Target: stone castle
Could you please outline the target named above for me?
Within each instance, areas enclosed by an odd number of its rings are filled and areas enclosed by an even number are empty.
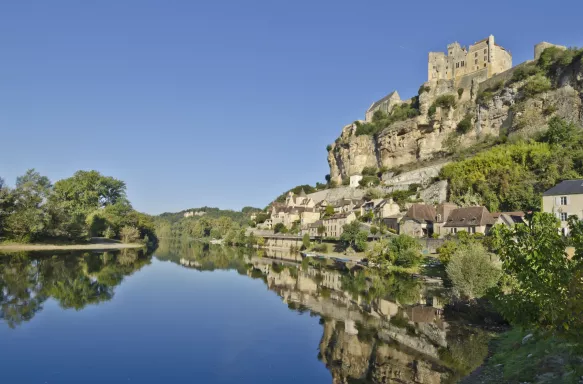
[[[502,131],[512,134],[530,134],[544,128],[550,115],[542,112],[549,105],[556,109],[557,115],[568,120],[583,122],[582,101],[578,95],[580,81],[577,73],[570,71],[557,75],[557,89],[552,89],[537,98],[521,104],[520,110],[512,110],[513,105],[520,101],[524,81],[511,82],[514,72],[531,66],[546,48],[553,47],[567,49],[563,46],[542,42],[535,45],[533,59],[514,66],[511,52],[495,42],[492,35],[465,48],[456,42],[448,45],[446,52],[432,52],[428,54],[427,80],[422,83],[418,95],[403,101],[396,90],[375,102],[367,109],[363,120],[356,121],[343,127],[341,134],[329,148],[328,159],[331,180],[339,184],[351,176],[360,175],[364,167],[390,168],[413,165],[418,162],[437,161],[443,156],[447,141],[457,129],[458,124],[464,119],[470,118],[470,130],[457,137],[457,146],[468,147],[487,135],[497,137]],[[375,135],[357,134],[362,123],[372,122],[375,112],[380,111],[390,115],[395,106],[410,104],[419,112],[416,116],[395,121]],[[505,90],[489,101],[478,102],[478,96],[486,91],[500,90],[502,86]],[[455,99],[455,108],[441,108],[437,102],[443,96]]]
[[[469,46],[469,48],[463,47],[457,42],[452,43],[447,46],[447,54],[443,52],[430,52],[428,63],[428,81],[432,82],[440,79],[451,80],[459,79],[465,76],[476,74],[478,72],[483,72],[483,77],[489,78],[496,74],[507,70],[512,67],[512,57],[510,52],[496,43],[493,34]]]

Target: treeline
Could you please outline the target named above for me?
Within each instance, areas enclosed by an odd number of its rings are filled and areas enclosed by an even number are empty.
[[[98,236],[130,242],[140,241],[153,246],[158,242],[154,230],[154,223],[151,216],[135,211],[126,197],[126,185],[123,181],[103,175],[96,171],[78,171],[72,177],[58,181],[54,184],[46,177],[31,169],[22,176],[16,178],[15,187],[10,189],[0,177],[0,239],[20,242],[82,242]]]
[[[203,216],[212,219],[217,219],[223,217],[228,217],[233,221],[241,225],[247,224],[252,213],[260,212],[261,208],[249,207],[245,207],[240,211],[228,210],[224,210],[214,207],[205,207],[193,208],[174,213],[166,212],[159,215],[158,217],[172,223],[178,222],[184,218],[184,214],[188,212],[200,212],[205,214],[198,216],[192,216],[195,220]]]
[[[161,216],[155,218],[154,225],[156,234],[159,238],[170,239],[193,240],[201,240],[205,241],[216,240],[223,240],[224,243],[229,245],[252,246],[262,242],[263,238],[257,238],[252,234],[246,235],[246,225],[238,222],[227,216],[222,216],[217,218],[213,218],[205,216],[199,217],[196,216],[183,218],[175,222]]]

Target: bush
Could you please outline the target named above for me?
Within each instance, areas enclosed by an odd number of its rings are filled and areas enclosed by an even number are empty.
[[[453,255],[458,248],[458,244],[457,242],[452,240],[448,240],[443,243],[437,250],[438,256],[441,262],[445,265],[447,265],[451,259]]]
[[[540,93],[545,92],[551,89],[551,83],[549,79],[545,76],[541,74],[537,74],[529,79],[525,85],[522,88],[523,93],[526,98],[532,97]]]
[[[376,176],[364,176],[359,182],[360,186],[365,187],[374,187],[379,185],[381,183],[380,182],[379,178],[375,175]]]
[[[326,253],[330,250],[328,248],[328,244],[324,243],[319,243],[321,244],[314,244],[311,249],[316,252],[319,252]]]
[[[474,242],[460,243],[453,254],[446,268],[447,275],[452,282],[455,291],[460,295],[470,299],[481,297],[491,288],[496,287],[501,275],[501,269],[495,260],[495,256],[489,253],[481,244]]]
[[[288,231],[287,227],[282,223],[277,223],[274,227],[274,233],[287,233]]]
[[[463,88],[459,88],[457,91],[458,95],[458,97],[460,100],[464,92],[464,89]]]
[[[539,69],[534,65],[530,64],[529,65],[525,65],[516,69],[513,74],[511,80],[510,78],[510,83],[513,83],[521,81],[526,79],[538,73]]]
[[[363,177],[364,176],[376,176],[377,174],[377,168],[375,167],[364,167],[361,173]]]
[[[431,105],[428,110],[428,115],[431,119],[435,115],[437,107],[439,107],[443,109],[447,109],[454,108],[456,104],[456,96],[449,94],[445,95],[442,95],[436,98],[436,99]]]
[[[471,114],[467,114],[458,124],[456,128],[456,131],[461,134],[465,134],[469,132],[471,130],[472,126],[472,120],[473,116]]]
[[[104,232],[103,235],[103,236],[108,239],[113,239],[115,237],[115,233],[109,225]]]
[[[425,92],[429,92],[431,88],[429,86],[421,85],[418,91],[418,95],[420,95]]]
[[[138,229],[134,227],[126,226],[125,226],[121,229],[120,233],[120,237],[123,243],[133,243],[139,240],[140,238],[140,233]]]
[[[436,112],[436,108],[435,104],[432,104],[428,109],[428,116],[431,118],[433,118]]]
[[[328,144],[326,148],[327,152],[330,152],[332,149],[332,145]]]
[[[479,93],[476,99],[476,102],[481,105],[485,105],[486,104],[492,100],[494,95],[492,91],[488,90],[485,90],[485,91]]]
[[[350,185],[350,178],[346,176],[342,178],[342,184],[343,186],[347,186]]]

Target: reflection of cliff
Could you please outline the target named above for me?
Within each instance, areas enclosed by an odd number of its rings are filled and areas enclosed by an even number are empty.
[[[205,269],[205,264],[214,268],[220,265],[241,271],[242,264],[248,277],[262,279],[269,289],[277,293],[290,309],[319,315],[324,328],[320,346],[320,358],[332,372],[334,383],[448,383],[481,363],[480,356],[467,362],[459,363],[461,356],[470,355],[464,351],[479,349],[487,344],[487,337],[464,339],[464,330],[451,326],[444,321],[442,315],[443,303],[435,292],[440,289],[423,286],[418,280],[395,275],[380,276],[369,270],[345,273],[316,264],[301,264],[286,260],[278,260],[237,252],[220,255],[222,247],[212,250],[205,249],[194,255],[184,254],[179,263],[190,268]]]

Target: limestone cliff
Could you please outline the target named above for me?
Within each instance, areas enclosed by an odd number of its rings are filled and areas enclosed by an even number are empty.
[[[451,150],[452,143],[457,149],[471,146],[488,136],[515,135],[529,136],[545,128],[548,120],[554,115],[583,124],[583,64],[580,59],[547,75],[552,83],[551,89],[532,95],[524,90],[529,78],[518,80],[512,77],[515,71],[536,66],[536,62],[527,62],[484,81],[476,79],[464,88],[454,89],[454,82],[450,80],[440,80],[425,83],[421,88],[422,92],[418,97],[419,116],[392,123],[375,135],[356,135],[357,126],[363,122],[355,122],[344,127],[340,136],[330,147],[328,158],[331,179],[338,183],[345,177],[361,173],[364,167],[384,167],[392,169],[405,165],[414,165],[423,161],[447,157]],[[442,95],[455,95],[456,103],[454,108],[435,108],[429,113],[431,105]],[[457,126],[464,118],[471,119],[470,129],[465,133],[459,135]]]

